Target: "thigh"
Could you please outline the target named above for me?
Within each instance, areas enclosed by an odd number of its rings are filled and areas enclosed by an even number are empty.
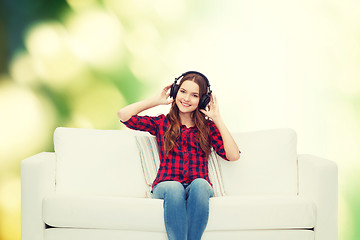
[[[185,190],[182,184],[176,181],[165,181],[157,184],[153,189],[152,198],[159,199],[164,199],[166,195],[173,197],[178,197],[183,198],[185,195]]]

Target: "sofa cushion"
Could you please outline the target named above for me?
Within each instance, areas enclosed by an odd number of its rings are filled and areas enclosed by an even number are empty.
[[[158,145],[155,137],[149,134],[148,136],[142,135],[135,136],[136,142],[139,149],[140,157],[143,170],[144,178],[147,184],[149,189],[146,195],[149,197],[151,196],[152,185],[157,175],[158,169],[160,165],[159,153],[158,149]],[[223,186],[221,172],[219,168],[218,161],[216,154],[213,149],[209,156],[208,161],[208,168],[209,178],[212,184],[214,192],[214,197],[224,196],[224,188]]]
[[[275,194],[297,195],[297,154],[296,150],[297,142],[296,133],[290,129],[278,129],[274,130],[269,130],[249,132],[237,133],[233,134],[234,139],[237,143],[242,153],[239,161],[232,162],[224,161],[218,156],[226,194],[231,196],[240,195]]]
[[[73,194],[54,194],[43,199],[43,219],[46,224],[50,226],[57,227],[82,228],[107,229],[138,230],[137,231],[165,231],[163,216],[163,201],[158,199],[138,198],[111,197],[103,196],[83,195]]]
[[[43,201],[43,219],[46,224],[54,227],[112,229],[165,232],[163,213],[163,200],[157,199],[92,196],[68,194],[54,194],[46,197]],[[207,231],[269,229],[312,229],[315,224],[315,208],[313,203],[303,198],[295,196],[242,196],[238,197],[219,197],[210,199],[210,213]]]
[[[134,136],[134,131],[120,130],[103,130],[72,128],[57,128],[54,135],[54,142],[57,161],[56,170],[56,191],[60,193],[69,193],[88,194],[131,197],[145,197],[145,193],[147,189],[142,173],[138,150]]]

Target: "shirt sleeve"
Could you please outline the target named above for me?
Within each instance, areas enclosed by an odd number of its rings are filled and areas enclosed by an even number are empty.
[[[209,121],[210,133],[209,132],[210,142],[211,146],[212,146],[217,154],[224,159],[228,161],[229,161],[226,156],[226,153],[224,147],[223,140],[221,136],[220,132],[213,121]]]
[[[135,130],[146,131],[153,135],[155,135],[158,133],[159,129],[160,122],[164,120],[165,116],[163,114],[155,117],[149,116],[140,116],[136,115],[132,116],[129,120],[125,121],[121,121],[124,125],[131,129]]]

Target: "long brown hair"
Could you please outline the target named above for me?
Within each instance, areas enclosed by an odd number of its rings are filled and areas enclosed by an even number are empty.
[[[169,112],[166,116],[170,123],[168,128],[164,135],[165,149],[166,155],[173,149],[177,141],[180,136],[180,127],[181,125],[179,113],[179,109],[176,104],[176,101],[173,101],[171,108]],[[207,124],[207,120],[202,112],[199,111],[199,107],[192,113],[192,118],[196,126],[199,131],[197,138],[199,144],[201,148],[206,154],[206,155],[210,154],[211,148],[208,138],[209,132],[209,128]],[[199,100],[205,94],[206,94],[208,90],[206,80],[198,74],[194,73],[189,73],[184,76],[179,83],[180,87],[184,81],[189,80],[194,82],[198,84],[199,88]]]

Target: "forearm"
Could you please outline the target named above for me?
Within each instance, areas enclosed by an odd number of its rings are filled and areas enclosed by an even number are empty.
[[[168,104],[172,103],[173,101],[172,99],[168,99],[170,94],[166,92],[171,88],[172,84],[170,84],[162,89],[162,90],[159,94],[154,97],[138,102],[129,105],[119,110],[117,114],[119,119],[124,122],[128,120],[133,116],[136,115],[141,112],[148,109],[159,105]]]
[[[128,120],[134,115],[136,115],[143,111],[159,105],[155,98],[150,98],[145,100],[131,104],[119,110],[117,113],[119,119],[124,122]]]
[[[227,128],[221,117],[216,117],[218,118],[214,119],[213,120],[220,133],[223,140],[224,147],[226,154],[227,159],[231,161],[235,161],[239,159],[240,157],[240,152],[238,147],[236,143],[231,134]]]

